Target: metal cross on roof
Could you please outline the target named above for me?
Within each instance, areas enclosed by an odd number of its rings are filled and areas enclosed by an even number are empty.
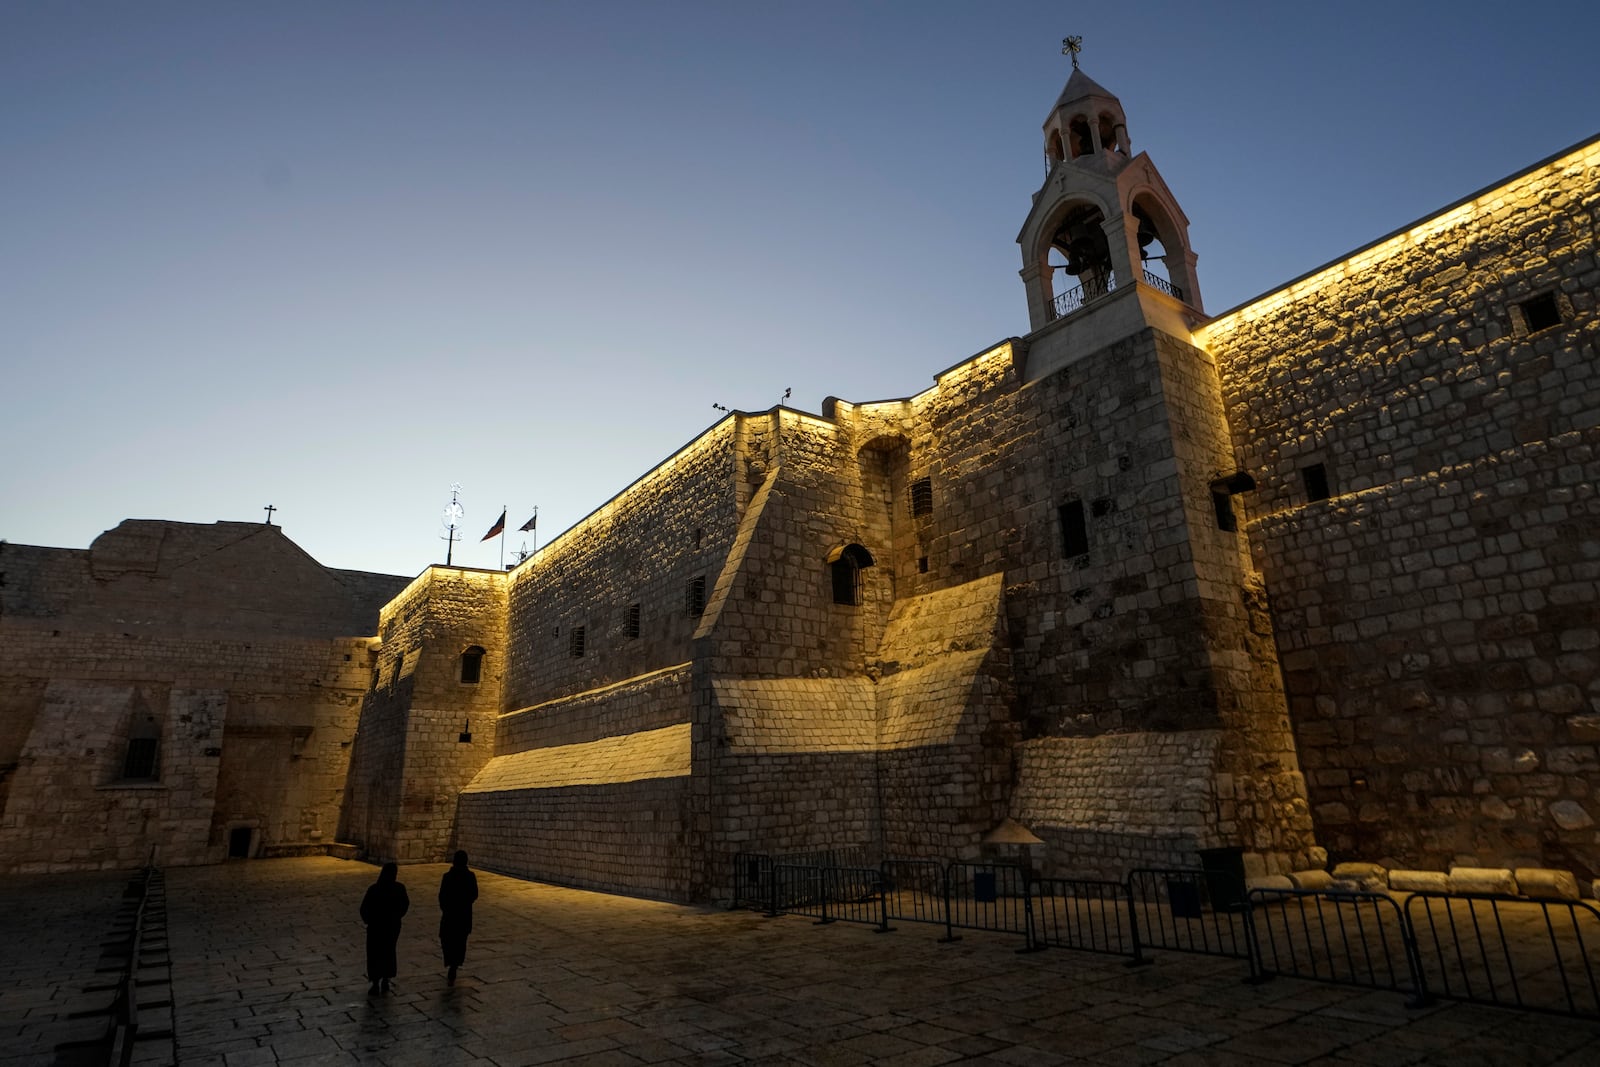
[[[1062,55],[1070,55],[1074,71],[1079,69],[1078,55],[1082,47],[1082,36],[1068,36],[1062,40]]]

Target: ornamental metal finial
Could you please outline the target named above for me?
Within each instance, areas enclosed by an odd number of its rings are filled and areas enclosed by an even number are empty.
[[[1082,47],[1082,36],[1069,36],[1062,39],[1062,54],[1070,56],[1073,70],[1079,69],[1078,55]]]

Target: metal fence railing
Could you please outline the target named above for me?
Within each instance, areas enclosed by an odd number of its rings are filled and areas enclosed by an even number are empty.
[[[1398,903],[1382,893],[1257,889],[1250,892],[1247,917],[1253,953],[1252,961],[1257,977],[1284,976],[1409,993],[1420,1001],[1423,992],[1418,980],[1414,942]]]
[[[947,936],[952,937],[955,928],[1017,934],[1025,937],[1025,948],[1034,947],[1028,877],[1021,867],[1012,865],[953,862],[946,866]]]
[[[1403,910],[1416,942],[1419,990],[1424,997],[1439,997],[1527,1010],[1600,1018],[1600,993],[1591,952],[1600,941],[1600,911],[1586,901],[1530,900],[1509,896],[1426,892],[1410,895]]]
[[[1069,948],[1127,956],[1131,963],[1149,963],[1147,950],[1199,953],[1246,961],[1254,981],[1282,976],[1403,993],[1415,1007],[1439,998],[1600,1019],[1600,967],[1591,955],[1600,944],[1600,909],[1588,902],[1471,894],[1371,892],[1256,888],[1245,894],[1238,879],[1213,870],[1136,869],[1122,881],[1039,877],[1018,864],[892,859],[873,865],[809,864],[757,853],[739,853],[734,860],[735,904],[776,914],[807,914],[819,923],[854,922],[888,932],[893,921],[944,926],[944,940],[956,940],[960,929],[1022,936],[1023,951]]]
[[[1200,870],[1143,868],[1131,871],[1126,880],[1129,903],[1143,946],[1165,950],[1246,959],[1250,959],[1246,909],[1238,904],[1233,887],[1223,887],[1223,892],[1213,894],[1212,885],[1216,877]]]
[[[1126,884],[1108,881],[1052,878],[1031,882],[1032,909],[1035,917],[1033,939],[1036,946],[1067,948],[1131,956],[1134,961],[1143,961],[1138,931]]]

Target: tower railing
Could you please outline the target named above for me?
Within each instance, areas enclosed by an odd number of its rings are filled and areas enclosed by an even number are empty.
[[[1058,319],[1073,314],[1094,301],[1104,297],[1117,289],[1117,281],[1114,272],[1109,272],[1099,278],[1094,278],[1057,295],[1051,300],[1052,317]],[[1184,299],[1183,291],[1168,280],[1145,269],[1141,269],[1143,283],[1180,301]]]
[[[1147,269],[1142,270],[1143,280],[1146,284],[1181,301],[1184,297],[1181,289],[1169,281],[1154,274]]]
[[[1104,297],[1116,289],[1116,279],[1114,273],[1108,272],[1104,275],[1084,282],[1055,296],[1051,305],[1055,318],[1062,318],[1074,313],[1093,301]]]

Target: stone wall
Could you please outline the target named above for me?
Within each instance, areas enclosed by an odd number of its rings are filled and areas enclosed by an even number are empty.
[[[384,607],[368,690],[363,700],[347,799],[341,819],[341,839],[360,846],[369,858],[413,862],[440,862],[452,850],[458,795],[494,754],[506,657],[506,575],[502,572],[431,566],[404,591]],[[475,660],[475,678],[467,659]]]
[[[132,867],[148,860],[177,865],[219,861],[227,854],[233,830],[243,830],[248,854],[321,848],[333,844],[361,693],[367,681],[366,637],[338,637],[340,626],[374,629],[380,602],[404,583],[399,578],[323,569],[273,527],[227,523],[200,525],[128,520],[83,551],[0,544],[0,872]],[[131,736],[145,734],[156,744],[153,771],[132,780],[124,777]]]
[[[1600,318],[1595,313],[1600,284],[1600,146],[1590,142],[1218,319],[1196,334],[1219,362],[1235,451],[1258,487],[1247,499],[1250,546],[1266,578],[1300,751],[1320,836],[1335,858],[1372,859],[1403,866],[1555,866],[1590,877],[1600,872],[1596,777],[1600,716],[1600,452]],[[1325,473],[1331,497],[1311,500],[1305,470],[1317,463]],[[1530,318],[1552,310],[1560,322],[1530,331]]]

